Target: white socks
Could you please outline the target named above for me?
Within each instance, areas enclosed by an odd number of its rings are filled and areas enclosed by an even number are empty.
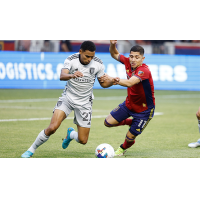
[[[49,136],[46,136],[45,132],[44,134],[44,130],[42,130],[37,137],[35,141],[32,145],[28,150],[28,151],[32,151],[30,152],[35,153],[35,150],[41,145],[46,142],[49,138]]]
[[[44,130],[42,130],[37,137],[35,141],[28,150],[29,151],[33,153],[35,153],[35,152],[37,148],[48,140],[50,136],[47,136],[44,132]],[[74,139],[79,143],[78,137],[78,133],[76,131],[72,131],[70,135],[70,138],[73,139]]]
[[[78,137],[78,133],[76,131],[72,131],[70,134],[70,138],[73,139],[74,139],[79,143]]]

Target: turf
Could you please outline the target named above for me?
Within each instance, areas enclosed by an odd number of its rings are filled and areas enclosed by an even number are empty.
[[[196,115],[197,110],[200,105],[200,92],[188,91],[155,91],[156,103],[156,112],[162,112],[164,115],[156,115],[149,124],[141,135],[137,138],[134,146],[129,149],[123,158],[200,158],[200,148],[193,149],[188,147],[188,143],[193,142],[200,138],[197,123]],[[0,120],[9,119],[50,118],[46,120],[28,121],[0,121],[0,158],[20,158],[22,153],[27,150],[34,141],[40,131],[46,128],[49,124],[53,109],[62,90],[11,90],[0,89]],[[33,158],[94,158],[94,152],[96,147],[102,143],[109,143],[116,150],[124,140],[128,127],[124,126],[113,128],[108,128],[103,125],[104,119],[109,113],[114,108],[126,98],[126,90],[109,90],[103,89],[101,90],[94,90],[95,99],[93,105],[93,116],[103,116],[100,118],[93,118],[89,139],[87,145],[82,145],[72,141],[66,150],[61,148],[62,140],[66,135],[67,128],[71,126],[77,128],[73,123],[73,119],[66,119],[54,135],[52,135],[48,141],[37,149]],[[21,99],[32,100],[29,102],[21,101],[15,102]],[[38,102],[33,102],[32,99],[38,99]],[[43,101],[39,99],[51,99],[47,101]],[[69,117],[73,117],[73,112]]]

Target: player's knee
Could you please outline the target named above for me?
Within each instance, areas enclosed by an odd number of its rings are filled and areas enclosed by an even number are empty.
[[[111,124],[108,123],[106,119],[105,118],[104,124],[105,126],[110,128],[111,126],[112,128]]]
[[[87,144],[88,139],[86,138],[82,139],[79,139],[79,143],[83,144],[83,145]]]
[[[105,121],[104,122],[104,126],[109,127],[110,127]]]
[[[55,133],[58,127],[56,125],[52,124],[45,130],[45,132],[47,135],[51,135]]]

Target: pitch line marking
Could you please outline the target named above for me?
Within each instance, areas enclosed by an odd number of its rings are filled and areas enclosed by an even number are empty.
[[[16,99],[10,100],[12,99],[8,100],[0,100],[0,103],[16,103],[33,102],[52,102],[52,101],[56,102],[60,99],[58,98],[45,98],[41,99]],[[157,95],[154,97],[159,98],[167,98],[171,99],[178,98],[200,98],[200,95],[198,94],[193,94],[183,95],[185,94],[181,95],[182,94],[178,95]],[[94,100],[122,100],[126,98],[126,96],[113,96],[109,97],[95,97]]]
[[[53,112],[53,107],[49,108],[51,107],[47,108],[49,107],[34,107],[30,106],[32,107],[24,106],[0,106],[0,108],[11,109],[18,109],[27,110],[25,109],[29,110],[27,109],[36,110],[52,110]],[[96,109],[92,110],[92,112],[108,112],[111,110],[99,110]]]
[[[5,100],[0,100],[0,103],[17,103],[32,102],[50,102],[54,101],[56,102],[60,99],[58,98],[46,98],[42,99],[21,99]],[[114,100],[125,99],[125,96],[115,96],[111,97],[95,97],[94,100]]]
[[[38,121],[47,120],[51,120],[51,118],[28,118],[26,119],[0,119],[0,122],[7,122],[22,121]],[[106,115],[101,115],[97,116],[92,116],[92,118],[104,118],[108,116]],[[163,113],[161,112],[155,112],[154,116],[155,115],[163,115]],[[69,118],[65,118],[68,119],[74,119],[74,117],[67,117]]]

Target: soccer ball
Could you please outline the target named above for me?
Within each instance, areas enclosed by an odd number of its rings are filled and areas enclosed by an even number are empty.
[[[102,144],[101,144],[98,146],[97,147],[95,151],[95,156],[98,158],[113,158],[114,156],[114,150],[112,146],[108,144],[104,143]]]

